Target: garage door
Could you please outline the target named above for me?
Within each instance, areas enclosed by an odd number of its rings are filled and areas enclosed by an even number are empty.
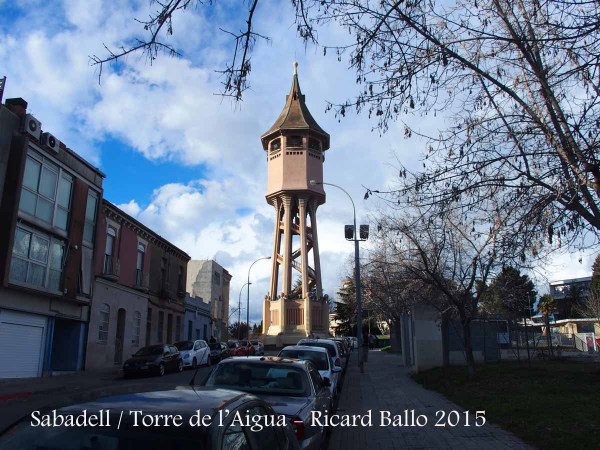
[[[0,378],[36,377],[41,375],[46,323],[46,318],[41,316],[1,310],[0,315]]]

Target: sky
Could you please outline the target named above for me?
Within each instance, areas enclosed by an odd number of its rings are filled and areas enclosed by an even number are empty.
[[[150,64],[142,54],[130,56],[117,65],[104,67],[100,81],[97,68],[90,65],[91,55],[106,56],[104,45],[113,49],[143,33],[143,28],[135,20],[149,16],[149,0],[115,1],[111,0],[0,0],[0,77],[7,76],[4,98],[23,97],[28,103],[28,111],[42,122],[42,127],[105,172],[104,197],[185,251],[194,259],[214,259],[232,274],[230,299],[233,308],[247,299],[241,290],[253,261],[271,254],[274,210],[265,202],[267,167],[259,136],[270,128],[282,109],[292,81],[293,63],[297,60],[300,85],[312,115],[332,139],[324,165],[324,181],[340,185],[350,193],[356,206],[358,223],[367,223],[378,206],[375,199],[364,200],[365,187],[378,190],[394,183],[396,160],[415,166],[425,143],[414,138],[405,140],[402,123],[393,124],[385,135],[371,129],[377,124],[365,115],[348,114],[340,120],[326,110],[326,102],[342,102],[356,92],[355,76],[346,63],[298,39],[292,9],[288,0],[261,0],[255,15],[255,29],[271,39],[257,42],[252,56],[251,86],[239,105],[218,95],[223,80],[217,70],[223,68],[231,56],[232,40],[218,28],[234,31],[243,29],[246,10],[240,0],[221,0],[209,8],[193,8],[174,20],[174,33],[169,42],[180,51],[181,57],[160,56]],[[327,200],[317,215],[324,292],[333,296],[350,267],[354,244],[344,239],[343,226],[352,222],[352,206],[343,192],[326,186]],[[532,274],[542,292],[548,280],[590,276],[593,256],[587,253],[561,254]],[[254,265],[250,274],[250,322],[261,321],[261,302],[268,289],[270,262],[264,260]],[[333,26],[320,32],[321,43],[344,41],[349,35]],[[436,130],[441,119],[404,117],[407,122],[426,131]]]

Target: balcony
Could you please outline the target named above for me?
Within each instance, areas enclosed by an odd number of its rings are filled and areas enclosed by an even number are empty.
[[[136,278],[134,288],[135,289],[145,293],[147,293],[149,289],[149,273],[143,271],[139,269],[136,269]]]
[[[105,255],[103,265],[101,276],[106,279],[113,281],[117,281],[119,277],[120,271],[120,262],[118,258],[115,258],[111,255]]]

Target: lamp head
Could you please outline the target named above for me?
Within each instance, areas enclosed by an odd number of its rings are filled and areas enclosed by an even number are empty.
[[[317,180],[311,179],[310,181],[309,179],[309,184],[312,185],[319,185],[323,184],[322,182]]]

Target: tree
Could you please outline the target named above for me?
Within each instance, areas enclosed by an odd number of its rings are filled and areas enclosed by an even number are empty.
[[[356,336],[356,293],[354,279],[351,277],[344,280],[341,287],[337,293],[337,299],[334,303],[334,312],[337,324],[336,335]]]
[[[390,123],[408,115],[444,115],[445,129],[430,137],[421,172],[400,166],[398,186],[383,195],[391,201],[455,207],[459,198],[463,215],[473,210],[492,213],[510,206],[514,211],[511,236],[522,257],[539,252],[543,243],[570,244],[589,231],[596,239],[600,230],[600,165],[598,149],[600,126],[600,12],[595,1],[570,2],[561,0],[454,0],[444,1],[290,0],[296,14],[296,30],[301,39],[319,46],[318,33],[321,26],[334,23],[348,31],[350,40],[323,47],[323,52],[346,61],[357,73],[358,95],[328,107],[342,117],[352,108],[375,118],[380,131],[386,131]],[[172,18],[196,6],[208,7],[214,2],[199,0],[170,0],[151,3],[159,8],[140,24],[148,34],[146,39],[137,38],[117,50],[107,49],[107,56],[91,56],[92,63],[100,66],[141,50],[152,63],[159,53],[180,54],[167,40],[174,31]],[[269,39],[252,28],[259,0],[248,0],[244,26],[239,33],[232,32],[231,60],[224,68],[223,94],[239,100],[248,87],[252,49],[259,38]],[[407,138],[420,132],[406,128]]]
[[[390,236],[397,235],[399,238],[389,243],[389,251],[394,251],[406,274],[407,279],[411,279],[419,291],[418,298],[437,308],[443,317],[456,319],[460,322],[464,350],[469,376],[474,376],[475,366],[471,336],[471,322],[478,317],[478,307],[483,291],[478,287],[486,284],[502,257],[501,249],[497,240],[503,222],[499,217],[484,234],[476,230],[472,230],[450,213],[442,211],[435,212],[430,210],[427,214],[420,210],[411,216],[405,211],[398,217],[382,219],[378,227],[384,233]]]
[[[229,337],[233,339],[239,339],[237,338],[245,339],[248,335],[248,327],[246,322],[235,322],[228,326],[229,333]]]
[[[584,297],[580,305],[575,308],[575,311],[582,317],[600,318],[600,253],[595,259],[592,268],[593,271],[592,276],[590,291],[587,296]]]
[[[537,295],[534,284],[527,275],[521,275],[520,271],[510,266],[505,266],[492,280],[490,284],[485,290],[481,298],[482,307],[488,314],[504,316],[513,319],[518,319],[530,316],[532,307],[535,301]]]

